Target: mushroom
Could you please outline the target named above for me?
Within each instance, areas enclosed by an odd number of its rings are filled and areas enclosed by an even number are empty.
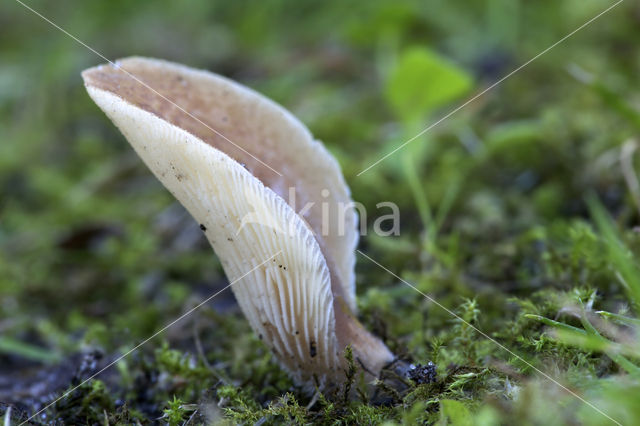
[[[367,378],[373,379],[395,358],[383,342],[363,328],[356,318],[355,279],[355,248],[358,239],[356,213],[349,207],[350,193],[337,162],[319,141],[314,140],[308,129],[287,110],[249,88],[215,74],[160,60],[134,57],[84,70],[82,74],[88,94],[121,131],[137,153],[160,181],[182,204],[198,222],[220,260],[238,302],[253,329],[298,384],[307,388],[335,386],[344,380],[347,363],[343,351],[350,345],[357,366]]]

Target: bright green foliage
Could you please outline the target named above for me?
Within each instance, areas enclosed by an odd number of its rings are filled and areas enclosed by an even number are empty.
[[[412,47],[403,52],[398,59],[398,63],[387,80],[386,95],[388,100],[398,117],[409,122],[419,119],[423,120],[435,110],[457,99],[470,90],[472,83],[471,77],[464,71],[445,58],[428,49],[419,47]]]

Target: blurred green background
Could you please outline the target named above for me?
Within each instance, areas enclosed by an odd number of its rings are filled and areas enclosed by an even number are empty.
[[[383,162],[357,176],[363,170],[472,96],[518,67],[614,3],[602,0],[329,1],[59,1],[24,2],[111,60],[132,55],[163,58],[228,76],[279,102],[299,117],[339,160],[354,197],[374,213],[378,202],[393,201],[401,208],[401,237],[363,237],[360,248],[624,424],[640,417],[640,375],[633,371],[640,354],[634,323],[635,254],[640,248],[636,230],[640,201],[633,139],[639,129],[640,5],[627,0]],[[87,96],[80,77],[81,70],[105,61],[15,1],[0,3],[0,289],[0,414],[10,406],[16,421],[29,415],[226,284],[221,268],[194,222],[144,167],[121,135]],[[195,421],[364,423],[436,421],[460,425],[524,422],[530,424],[610,424],[610,420],[566,393],[363,258],[358,263],[359,318],[399,353],[417,362],[436,361],[440,376],[437,386],[416,386],[381,407],[362,401],[333,403],[323,400],[306,409],[309,398],[297,390],[250,331],[228,291],[47,411],[46,421],[56,418],[67,423],[156,421],[180,424],[192,416]],[[624,317],[621,328],[604,333],[608,343],[562,335],[560,323],[595,337],[588,316],[601,311]]]

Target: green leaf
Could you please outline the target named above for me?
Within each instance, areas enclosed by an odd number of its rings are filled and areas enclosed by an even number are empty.
[[[467,72],[434,52],[424,48],[415,47],[407,50],[401,55],[395,68],[391,72],[387,82],[386,92],[387,100],[398,116],[405,121],[411,121],[424,118],[435,110],[455,100],[469,91],[472,85],[472,78]]]
[[[524,317],[530,319],[538,321],[546,325],[556,328],[583,335],[588,334],[584,330],[571,326],[567,324],[550,319],[539,315],[533,314],[525,314]]]
[[[636,306],[640,305],[640,271],[635,261],[622,241],[610,216],[595,196],[591,193],[587,198],[587,202],[592,216],[598,228],[607,247],[609,260],[619,276],[627,291],[629,298]]]
[[[534,314],[525,314],[525,318],[534,319],[554,328],[555,334],[555,338],[562,343],[579,347],[585,350],[591,350],[605,353],[615,362],[630,374],[636,377],[640,377],[640,368],[624,357],[620,352],[626,349],[634,356],[636,355],[634,348],[626,348],[621,346],[602,337],[598,331],[584,317],[582,322],[587,331],[569,325]]]
[[[587,335],[578,333],[565,329],[556,329],[556,338],[563,343],[579,347],[584,350],[590,350],[604,353],[608,356],[628,373],[636,378],[640,378],[640,367],[639,367],[620,354],[620,352],[629,351],[631,356],[637,356],[637,352],[632,348],[626,348],[608,340],[598,335],[592,334]]]
[[[464,426],[472,426],[472,420],[470,412],[464,404],[455,400],[441,400],[441,416],[440,423],[441,425]]]
[[[618,314],[605,311],[596,311],[595,313],[607,319],[611,320],[615,322],[623,325],[640,326],[640,319],[630,317]]]
[[[0,337],[0,353],[10,354],[20,356],[29,360],[47,363],[54,363],[60,361],[60,355],[44,348],[28,344],[9,337]]]

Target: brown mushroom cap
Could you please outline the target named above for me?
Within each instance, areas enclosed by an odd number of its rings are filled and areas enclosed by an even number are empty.
[[[269,99],[250,89],[218,75],[161,60],[135,57],[117,60],[118,67],[104,65],[85,70],[82,75],[87,86],[115,94],[129,103],[155,115],[197,137],[204,142],[222,151],[244,166],[266,186],[270,188],[298,211],[311,202],[313,206],[307,210],[304,218],[311,227],[327,260],[335,265],[334,270],[344,290],[343,295],[348,306],[355,312],[355,249],[358,240],[357,217],[353,208],[342,212],[339,203],[346,205],[351,202],[350,193],[338,164],[319,141],[314,140],[307,128],[288,111]],[[327,227],[329,232],[322,233],[322,203],[327,203]],[[295,207],[290,199],[290,188],[295,188]],[[322,190],[327,190],[329,195],[323,196]]]
[[[144,162],[202,226],[230,281],[236,281],[232,288],[243,311],[254,329],[298,383],[313,385],[316,377],[321,385],[342,381],[344,367],[343,350],[349,344],[365,371],[376,373],[393,357],[384,344],[365,330],[353,316],[355,305],[354,278],[354,250],[357,240],[355,212],[344,216],[344,237],[338,234],[340,215],[338,204],[350,202],[349,192],[336,162],[319,142],[313,140],[308,130],[286,110],[253,91],[220,76],[159,60],[131,58],[119,61],[117,67],[109,65],[88,69],[82,74],[90,96],[119,128]],[[296,209],[311,201],[317,203],[303,219],[288,203],[290,185],[296,188]],[[320,202],[329,203],[329,233],[323,236]],[[273,260],[262,265],[270,256]]]

